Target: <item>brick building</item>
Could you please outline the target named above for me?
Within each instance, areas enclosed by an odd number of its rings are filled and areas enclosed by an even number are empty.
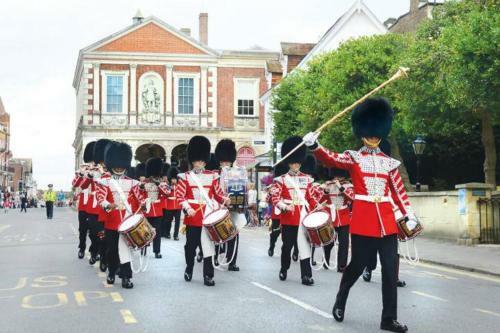
[[[9,161],[12,156],[10,149],[10,115],[6,111],[3,104],[1,97],[0,99],[0,191],[7,189],[11,186],[12,179],[14,170],[9,165]]]
[[[410,11],[400,16],[396,19],[392,18],[387,19],[384,23],[388,28],[390,32],[395,33],[400,33],[415,32],[419,24],[426,19],[432,19],[432,13],[435,7],[444,3],[444,0],[410,0]]]
[[[10,160],[10,166],[13,170],[12,183],[12,192],[27,192],[29,196],[35,196],[37,189],[37,185],[33,178],[33,164],[31,158],[14,158]]]
[[[265,123],[264,109],[259,102],[259,98],[269,87],[266,77],[266,62],[279,59],[279,53],[257,49],[240,51],[228,50],[214,50],[208,46],[208,16],[205,12],[199,15],[199,39],[192,38],[190,29],[177,29],[153,16],[144,19],[139,11],[134,18],[132,25],[81,50],[78,59],[73,82],[77,100],[76,115],[77,128],[74,142],[76,167],[82,162],[83,149],[88,142],[104,137],[126,142],[132,146],[136,160],[143,161],[151,156],[158,156],[170,161],[181,161],[184,157],[186,144],[193,135],[205,135],[215,144],[219,139],[228,137],[236,141],[238,149],[258,155],[266,151],[269,143],[264,135]]]

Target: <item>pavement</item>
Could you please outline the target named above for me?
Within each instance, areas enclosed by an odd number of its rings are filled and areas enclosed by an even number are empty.
[[[150,259],[148,271],[134,275],[135,288],[131,290],[122,289],[120,285],[109,286],[105,284],[105,275],[95,266],[90,266],[87,259],[77,260],[77,215],[70,210],[56,208],[53,220],[46,220],[42,209],[32,209],[26,214],[13,211],[0,215],[0,265],[2,272],[0,280],[0,333],[33,331],[39,333],[72,332],[241,332],[380,332],[381,295],[380,270],[376,270],[370,283],[359,280],[351,291],[344,322],[339,324],[332,319],[331,310],[341,276],[337,271],[326,270],[314,271],[315,286],[307,287],[300,284],[299,265],[293,262],[286,282],[279,281],[279,246],[273,258],[267,255],[268,237],[266,228],[250,228],[241,230],[241,242],[238,262],[241,272],[215,271],[216,287],[208,288],[203,285],[200,264],[195,265],[193,281],[188,283],[183,280],[184,262],[183,249],[184,235],[180,241],[162,240],[163,259]],[[398,319],[409,326],[410,332],[497,332],[500,325],[500,277],[424,263],[413,266],[402,262],[399,277],[407,282],[407,287],[398,289]],[[439,247],[439,241],[434,246],[435,250],[426,252],[429,242],[419,239],[418,244],[422,258],[439,251],[457,251],[454,247]]]

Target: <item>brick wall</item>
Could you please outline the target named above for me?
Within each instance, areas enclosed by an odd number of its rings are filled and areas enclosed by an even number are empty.
[[[287,68],[287,73],[290,73],[302,60],[305,56],[292,55],[288,55]]]

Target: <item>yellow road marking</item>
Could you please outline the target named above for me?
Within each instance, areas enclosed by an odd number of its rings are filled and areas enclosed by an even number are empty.
[[[500,277],[490,276],[490,275],[478,273],[459,270],[442,266],[429,264],[420,262],[417,266],[418,267],[422,267],[429,268],[455,274],[469,277],[483,280],[493,282],[500,283]]]
[[[0,233],[4,231],[10,227],[12,226],[10,225],[1,225],[0,228]]]
[[[20,305],[24,308],[31,309],[45,309],[54,308],[68,304],[68,298],[66,294],[64,293],[41,293],[43,294],[38,294],[25,296],[22,300],[22,304]],[[57,303],[48,305],[33,305],[32,303],[32,299],[36,297],[37,298],[39,297],[46,298],[46,296],[56,296],[57,300]]]
[[[114,303],[115,302],[122,302],[124,301],[122,297],[119,292],[110,292],[110,295]]]
[[[137,321],[130,310],[126,309],[121,309],[120,312],[124,321],[125,324],[132,324],[137,323]]]
[[[422,271],[423,273],[434,276],[447,279],[452,280],[458,280],[458,278],[445,275],[437,273],[426,271]]]
[[[476,311],[487,314],[492,315],[498,317],[500,317],[500,313],[498,313],[491,311],[478,308],[476,308],[475,311]]]
[[[15,287],[11,288],[0,288],[0,291],[4,291],[17,290],[25,287],[27,283],[27,278],[25,277],[19,279]]]
[[[417,291],[413,291],[411,292],[417,295],[429,298],[436,300],[442,301],[443,302],[447,302],[447,300],[442,298],[425,293]]]
[[[75,299],[78,305],[81,306],[87,306],[86,298],[85,297],[83,292],[74,292]]]

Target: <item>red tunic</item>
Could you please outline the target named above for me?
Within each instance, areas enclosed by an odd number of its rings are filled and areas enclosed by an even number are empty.
[[[181,205],[180,205],[177,197],[176,190],[178,185],[176,183],[175,185],[171,185],[171,191],[169,196],[167,196],[166,201],[166,210],[179,210],[181,209]]]
[[[191,217],[185,214],[184,224],[188,226],[194,226],[201,227],[206,206],[206,200],[202,194],[193,178],[193,174],[197,178],[207,194],[208,199],[217,201],[219,203],[223,203],[224,199],[223,192],[219,184],[219,177],[218,173],[213,171],[204,170],[199,173],[194,174],[194,171],[189,171],[178,175],[178,184],[175,192],[179,203],[185,211],[192,207],[197,213]]]
[[[339,188],[332,182],[325,183],[326,187],[327,193],[324,194],[322,201],[326,201],[329,206],[330,211],[332,216],[335,216],[333,223],[335,227],[345,226],[350,224],[351,214],[349,206],[354,198],[354,191],[351,183],[346,182],[340,185],[345,188],[344,192],[341,192]]]
[[[106,212],[105,225],[104,225],[106,229],[114,230],[118,230],[119,227],[124,218],[127,216],[127,212],[125,208],[126,203],[122,202],[118,190],[111,185],[112,175],[106,172],[96,183],[97,187],[97,192],[96,197],[99,204],[104,210],[112,203],[116,204],[118,207],[112,211]],[[136,200],[137,194],[132,193],[132,190],[138,182],[126,176],[114,177],[125,197],[127,202],[131,206],[132,214],[136,211],[139,206],[137,199]]]
[[[147,217],[158,217],[163,216],[164,200],[170,193],[170,189],[166,183],[161,183],[158,185],[153,181],[148,179],[144,183],[140,184],[136,184],[132,190],[141,206],[145,207],[144,215]]]
[[[350,229],[351,234],[375,237],[381,237],[398,233],[398,228],[396,224],[392,206],[393,201],[405,216],[412,210],[401,178],[398,169],[400,162],[387,156],[379,148],[371,149],[364,147],[357,151],[347,151],[343,153],[333,153],[322,147],[318,147],[314,152],[315,157],[327,167],[332,167],[349,171],[354,188],[355,195],[352,210],[352,215]]]
[[[308,175],[301,172],[294,174],[291,171],[286,174],[275,178],[271,192],[273,207],[277,207],[281,209],[280,223],[283,225],[290,225],[297,226],[300,224],[301,210],[305,204],[307,212],[315,208],[320,198],[320,193],[316,188],[312,186],[313,178]],[[301,196],[297,194],[293,183],[294,181],[306,202],[301,202]],[[294,209],[290,211],[283,211],[282,207],[285,205],[293,205]]]

